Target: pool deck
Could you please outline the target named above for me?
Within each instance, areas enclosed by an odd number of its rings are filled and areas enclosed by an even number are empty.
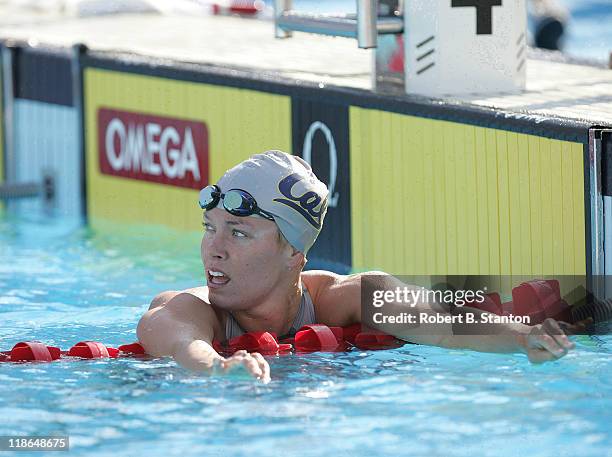
[[[290,39],[275,39],[273,25],[270,21],[221,16],[189,16],[146,14],[117,15],[80,18],[60,16],[38,21],[12,14],[0,20],[0,38],[59,46],[70,46],[76,43],[84,43],[94,51],[122,51],[183,62],[204,63],[262,72],[291,80],[307,81],[336,86],[372,90],[372,51],[359,49],[355,40],[297,33]],[[531,58],[527,65],[527,90],[520,95],[474,95],[454,99],[460,102],[497,109],[503,112],[521,113],[583,121],[595,125],[612,125],[612,70],[607,69]]]

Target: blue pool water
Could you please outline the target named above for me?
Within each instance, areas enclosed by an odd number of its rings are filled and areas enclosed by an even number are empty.
[[[186,372],[169,359],[128,359],[22,364],[0,363],[0,435],[70,435],[72,456],[243,456],[272,455],[295,456],[353,456],[392,455],[431,456],[612,456],[612,383],[612,337],[575,336],[577,348],[562,360],[539,366],[530,365],[525,356],[485,354],[412,345],[395,350],[372,352],[325,353],[270,358],[273,382],[265,386],[249,380],[207,376]],[[198,284],[201,273],[198,248],[199,235],[186,236],[161,229],[142,227],[94,231],[72,221],[35,217],[0,216],[0,348],[6,350],[20,340],[37,339],[66,349],[83,338],[116,345],[135,341],[135,325],[152,297],[161,290],[186,288]]]

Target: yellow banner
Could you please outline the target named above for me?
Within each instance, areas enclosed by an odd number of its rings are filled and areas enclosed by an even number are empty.
[[[584,145],[505,131],[352,107],[350,111],[352,244],[353,266],[356,270],[376,268],[397,274],[484,275],[526,276],[537,275],[584,275],[586,270],[584,181]]]

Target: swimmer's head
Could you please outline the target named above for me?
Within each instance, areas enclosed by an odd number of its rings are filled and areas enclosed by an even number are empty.
[[[273,150],[254,155],[230,169],[220,179],[216,185],[223,195],[234,188],[245,191],[252,196],[261,212],[249,217],[262,217],[273,220],[284,237],[292,247],[306,255],[314,243],[322,228],[327,208],[328,188],[314,174],[309,164],[299,157],[293,156],[277,150]],[[245,197],[239,193],[233,193],[230,198],[237,201]],[[239,207],[240,201],[226,202],[226,207],[234,205]],[[224,209],[223,200],[218,198],[217,207]],[[200,201],[202,201],[203,189]]]

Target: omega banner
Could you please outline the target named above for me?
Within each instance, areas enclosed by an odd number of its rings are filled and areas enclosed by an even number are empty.
[[[98,111],[98,129],[99,163],[100,170],[103,174],[194,189],[199,189],[207,185],[208,175],[208,132],[206,124],[190,120],[148,115],[140,113],[101,108]]]

